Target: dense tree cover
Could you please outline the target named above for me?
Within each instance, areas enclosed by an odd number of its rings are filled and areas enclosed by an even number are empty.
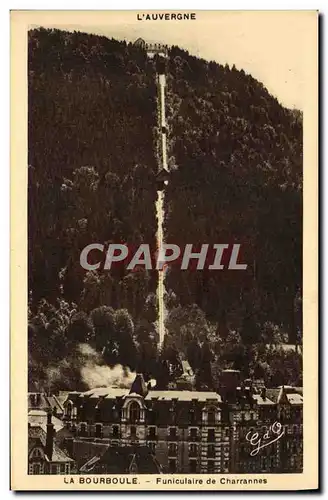
[[[201,60],[173,46],[168,65],[168,91],[171,164],[178,166],[173,171],[166,195],[167,203],[166,232],[168,240],[183,246],[187,243],[238,243],[242,245],[243,259],[248,265],[247,272],[196,272],[182,273],[175,269],[170,273],[169,286],[185,305],[195,301],[209,317],[221,323],[220,329],[239,329],[245,342],[252,343],[259,340],[262,325],[268,320],[281,324],[288,333],[291,342],[295,342],[301,316],[296,313],[296,302],[301,290],[302,278],[302,125],[300,113],[283,108],[253,77],[235,69]]]
[[[156,273],[149,271],[128,272],[121,266],[109,271],[84,271],[79,263],[80,251],[89,243],[126,243],[137,246],[142,242],[155,245],[156,224],[155,201],[158,146],[157,135],[157,94],[154,61],[147,59],[144,51],[132,45],[98,36],[54,30],[37,29],[29,32],[29,150],[28,154],[29,226],[29,387],[85,388],[80,373],[84,358],[78,347],[86,344],[97,353],[98,364],[106,366],[121,364],[158,380],[158,387],[174,387],[182,372],[182,359],[188,360],[195,373],[195,388],[216,388],[220,370],[229,367],[240,368],[246,375],[265,379],[268,386],[280,383],[301,383],[301,354],[282,350],[282,342],[301,343],[302,304],[301,300],[302,154],[302,117],[300,112],[285,109],[255,79],[241,71],[193,57],[176,47],[170,48],[167,66],[167,102],[169,162],[172,174],[165,198],[165,240],[183,245],[187,243],[241,243],[248,270],[244,272],[169,270],[166,281],[167,335],[161,353],[157,348]]]

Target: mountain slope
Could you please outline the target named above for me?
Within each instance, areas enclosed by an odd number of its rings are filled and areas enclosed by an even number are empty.
[[[156,377],[168,381],[166,364],[160,366],[156,344],[156,273],[141,271],[129,274],[123,267],[112,272],[85,272],[78,263],[81,250],[89,243],[124,242],[137,246],[141,242],[155,245],[156,221],[155,213],[157,158],[157,96],[155,63],[138,47],[100,36],[54,30],[37,29],[29,31],[29,243],[30,341],[33,380],[46,361],[67,359],[67,351],[86,341],[105,356],[105,363],[124,363],[134,369],[137,365],[149,370]],[[170,270],[167,279],[168,336],[162,357],[174,364],[179,349],[181,356],[201,360],[193,363],[196,370],[211,358],[223,366],[230,365],[236,348],[240,367],[262,373],[257,356],[249,346],[282,338],[288,333],[290,342],[299,341],[301,333],[302,231],[302,116],[299,111],[286,109],[253,77],[235,69],[194,57],[177,47],[171,47],[167,64],[168,153],[171,177],[165,198],[165,240],[183,246],[187,243],[241,243],[242,259],[249,265],[246,272],[203,272]],[[291,384],[294,372],[299,384],[300,366],[298,358],[286,376]],[[281,372],[267,375],[270,380],[285,380]],[[222,352],[222,339],[227,339],[227,352]],[[186,349],[188,341],[195,351]]]

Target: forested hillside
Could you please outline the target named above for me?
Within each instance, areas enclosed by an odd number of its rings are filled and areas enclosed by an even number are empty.
[[[167,108],[171,178],[166,194],[165,240],[183,245],[187,243],[242,243],[246,272],[190,271],[171,270],[167,277],[167,337],[162,353],[157,350],[156,317],[156,274],[150,271],[127,272],[122,267],[113,271],[85,272],[79,264],[80,251],[89,243],[156,243],[156,182],[157,93],[154,61],[148,59],[144,51],[130,44],[84,33],[40,29],[29,31],[29,324],[29,387],[84,388],[79,369],[85,361],[80,346],[87,343],[103,366],[123,365],[156,378],[160,388],[176,383],[181,371],[181,359],[188,359],[196,374],[196,387],[216,387],[218,370],[227,367],[241,368],[245,375],[265,379],[266,384],[301,383],[301,356],[294,352],[285,353],[279,346],[283,341],[301,341],[302,169],[302,117],[300,112],[285,109],[251,76],[232,68],[193,57],[176,47],[170,48],[167,66]]]

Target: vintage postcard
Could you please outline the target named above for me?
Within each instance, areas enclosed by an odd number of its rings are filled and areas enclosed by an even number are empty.
[[[12,11],[11,18],[11,488],[15,490],[313,490],[318,488],[318,103],[318,12],[310,11],[139,11]]]

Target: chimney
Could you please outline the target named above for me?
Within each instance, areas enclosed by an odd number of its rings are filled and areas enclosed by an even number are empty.
[[[54,431],[54,426],[52,423],[52,414],[50,410],[47,415],[47,426],[46,439],[45,452],[50,462],[52,459],[53,451]]]
[[[35,396],[35,405],[39,408],[41,405],[41,394],[39,393],[38,392]]]

